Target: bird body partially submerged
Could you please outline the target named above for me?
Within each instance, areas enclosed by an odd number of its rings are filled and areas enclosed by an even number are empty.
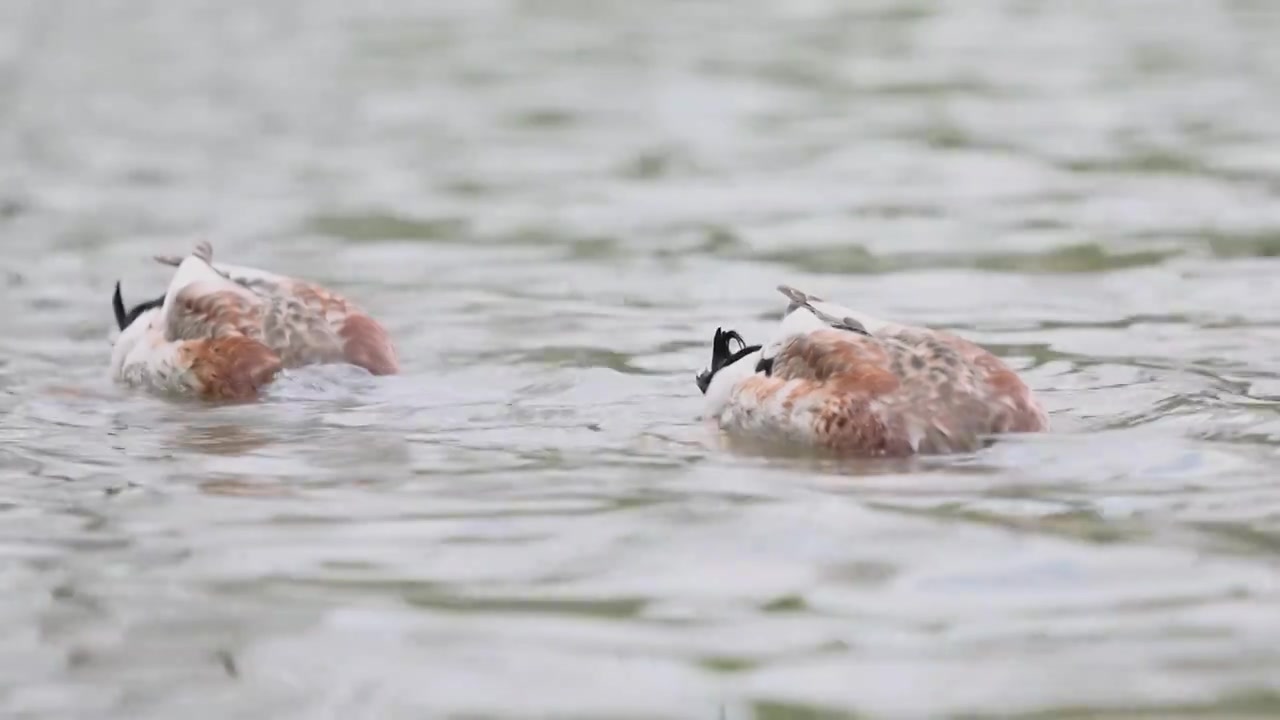
[[[741,443],[806,448],[856,456],[901,456],[978,450],[991,436],[1005,433],[1046,431],[1050,419],[1025,383],[1004,363],[982,347],[948,332],[886,322],[783,286],[779,288],[791,301],[775,336],[762,346],[747,346],[736,332],[717,330],[711,366],[697,378],[705,397],[706,417],[731,439]]]
[[[201,243],[187,257],[157,257],[160,262],[178,267],[163,297],[141,303],[126,312],[118,283],[112,305],[121,331],[113,349],[112,374],[121,383],[163,394],[191,395],[210,400],[250,400],[283,369],[326,363],[350,363],[378,375],[397,373],[400,363],[384,327],[345,298],[316,284],[251,268],[214,264],[209,243]]]

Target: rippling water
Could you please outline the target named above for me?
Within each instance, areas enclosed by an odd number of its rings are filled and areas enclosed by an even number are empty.
[[[654,718],[1275,716],[1280,713],[1280,282],[1280,10],[1270,0],[862,2],[491,0],[242,3],[13,0],[0,5],[0,338],[0,710],[14,718]],[[706,441],[694,379],[718,323],[760,338],[781,311],[780,281],[902,321],[954,328],[1006,356],[1044,397],[1057,431],[953,459],[844,465],[726,454]],[[131,302],[160,293],[168,274],[149,255],[184,251],[205,236],[223,259],[309,276],[347,292],[388,323],[406,361],[403,376],[374,380],[333,368],[292,374],[258,406],[213,408],[150,399],[107,382],[111,286],[119,277]]]

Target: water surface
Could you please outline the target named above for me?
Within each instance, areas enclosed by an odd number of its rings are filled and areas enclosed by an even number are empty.
[[[0,715],[17,718],[350,718],[1269,717],[1280,714],[1280,283],[1280,12],[1263,0],[864,2],[494,0],[240,3],[19,0],[0,4],[0,338]],[[1053,413],[1053,435],[1005,441],[977,455],[902,463],[837,463],[726,454],[707,441],[694,380],[718,324],[760,339],[786,303],[772,288],[784,282],[899,321],[951,328],[989,346],[1022,371]],[[130,303],[160,294],[168,275],[149,256],[184,251],[203,236],[221,258],[326,281],[368,307],[397,337],[406,372],[379,380],[336,369],[290,375],[261,405],[213,408],[151,399],[108,383],[111,286],[120,278]]]

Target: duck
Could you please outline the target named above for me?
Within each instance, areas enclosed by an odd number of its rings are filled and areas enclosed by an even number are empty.
[[[848,457],[901,457],[971,452],[983,449],[1002,434],[1048,432],[1050,418],[1031,389],[1007,364],[980,345],[946,331],[881,320],[785,285],[776,288],[789,300],[780,323],[766,343],[749,346],[737,330],[717,328],[713,336],[711,364],[694,377],[704,399],[704,418],[732,445],[814,451]]]
[[[354,302],[319,284],[254,268],[214,262],[212,244],[202,239],[187,256],[156,255],[155,261],[176,268],[164,294],[126,308],[118,281],[111,301],[119,333],[113,342],[110,371],[116,383],[162,395],[188,396],[211,401],[253,401],[284,370],[308,365],[344,363],[357,366],[376,376],[398,374],[400,367],[397,351],[385,328]]]

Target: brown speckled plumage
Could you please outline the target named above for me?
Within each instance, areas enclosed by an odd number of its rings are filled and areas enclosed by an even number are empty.
[[[1048,418],[1028,387],[1004,362],[976,344],[948,332],[877,321],[790,288],[780,288],[791,301],[778,337],[735,369],[708,393],[709,416],[733,439],[766,443],[785,442],[855,456],[895,456],[974,451],[995,434],[1048,430]]]
[[[380,324],[348,299],[315,283],[254,269],[212,263],[212,250],[205,244],[206,252],[196,253],[227,281],[221,290],[215,290],[203,282],[190,286],[179,294],[178,313],[170,317],[170,333],[172,338],[197,337],[235,332],[260,341],[279,355],[285,368],[316,364],[344,362],[359,366],[376,375],[396,374],[399,370],[398,356],[388,334]],[[157,260],[165,264],[178,266],[184,258],[157,255]]]
[[[118,286],[113,303],[121,332],[112,351],[112,371],[117,381],[167,394],[192,395],[211,400],[243,400],[252,398],[283,369],[323,363],[351,363],[381,376],[400,370],[395,350],[383,326],[340,295],[315,284],[251,268],[214,264],[212,247],[202,241],[188,257],[157,257],[161,262],[178,268],[163,299],[141,303],[125,313]]]
[[[280,358],[262,343],[240,335],[230,335],[189,341],[181,346],[180,357],[189,366],[191,375],[198,383],[197,388],[201,399],[219,401],[243,401],[255,399],[262,388],[272,380],[283,367]]]

